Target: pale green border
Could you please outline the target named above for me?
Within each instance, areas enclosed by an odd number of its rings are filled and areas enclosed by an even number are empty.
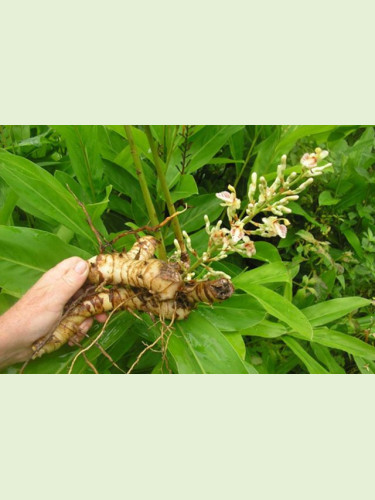
[[[50,499],[101,498],[197,500],[213,499],[336,499],[371,498],[373,478],[370,472],[375,441],[371,423],[374,407],[372,378],[363,376],[207,376],[80,376],[62,377],[28,375],[23,377],[6,376],[0,379],[1,399],[1,489],[3,497],[10,500],[27,498]]]
[[[375,123],[373,46],[374,1],[304,1],[198,0],[88,1],[20,1],[1,4],[1,123],[142,123],[371,124]],[[6,500],[54,498],[205,499],[283,499],[368,498],[373,490],[371,470],[374,441],[371,423],[374,412],[374,378],[362,376],[146,376],[122,377],[90,376],[60,377],[52,376],[0,376],[1,493]]]
[[[347,2],[332,0],[301,1],[201,0],[144,0],[140,1],[112,0],[67,0],[62,3],[52,0],[2,2],[1,98],[0,121],[7,124],[32,123],[86,124],[133,123],[169,124],[174,123],[279,124],[374,124],[375,118],[373,45],[374,35],[374,2],[370,0]]]

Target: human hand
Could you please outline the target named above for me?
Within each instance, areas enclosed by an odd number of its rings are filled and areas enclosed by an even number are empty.
[[[77,257],[72,257],[61,262],[42,276],[27,292],[18,302],[0,317],[0,369],[12,364],[25,361],[31,357],[33,352],[31,347],[35,341],[53,331],[60,322],[65,305],[82,286],[86,280],[89,268],[87,262]],[[93,324],[93,318],[88,318],[82,324],[79,331],[79,335],[82,339]],[[106,319],[106,314],[96,315],[97,320],[103,323]]]

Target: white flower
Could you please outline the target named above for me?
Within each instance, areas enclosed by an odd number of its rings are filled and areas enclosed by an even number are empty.
[[[262,231],[262,236],[269,237],[278,236],[282,238],[285,238],[287,234],[287,229],[286,224],[290,222],[285,219],[279,219],[273,216],[266,218],[262,218],[263,223],[260,227]],[[280,224],[279,220],[280,221],[284,221],[285,224]]]
[[[309,154],[310,153],[305,153],[302,157],[300,161],[300,163],[304,166],[308,168],[312,168],[316,166],[317,164],[317,156],[315,153]]]
[[[327,157],[329,153],[325,150],[323,150],[320,148],[316,148],[314,153],[308,154],[310,153],[305,153],[302,157],[300,161],[300,163],[304,166],[309,169],[316,167],[319,161],[320,161]]]
[[[231,237],[233,242],[236,243],[240,241],[245,235],[243,227],[244,227],[242,222],[241,221],[237,221],[232,227],[230,231]]]
[[[224,202],[224,203],[220,205],[222,206],[230,207],[236,210],[238,210],[239,209],[241,205],[241,201],[236,197],[236,193],[233,187],[228,185],[228,190],[229,188],[231,192],[227,191],[219,192],[221,193],[216,193],[216,197]]]
[[[232,194],[227,191],[222,191],[224,192],[216,193],[216,197],[221,200],[227,203],[232,204]]]
[[[324,159],[328,156],[329,152],[326,150],[322,150],[321,148],[317,148],[316,147],[315,152],[317,156],[318,161],[320,161]]]
[[[244,254],[249,258],[255,255],[256,251],[254,243],[250,239],[247,235],[243,237],[243,242],[235,247],[235,250],[242,254]]]
[[[275,221],[274,225],[276,232],[280,238],[285,238],[287,234],[287,228],[284,224],[280,224],[276,222]]]
[[[251,256],[255,255],[256,251],[254,243],[249,239],[251,238],[246,237],[246,242],[244,237],[244,247],[246,254],[249,257],[253,257]]]

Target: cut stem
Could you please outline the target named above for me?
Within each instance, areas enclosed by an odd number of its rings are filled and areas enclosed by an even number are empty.
[[[151,131],[150,126],[146,125],[144,127],[145,131],[152,153],[154,161],[155,166],[162,191],[167,205],[168,211],[170,216],[173,216],[176,212],[171,196],[164,171],[159,158],[155,141],[153,139]],[[182,233],[178,218],[174,217],[171,221],[171,223],[174,233],[179,244],[183,255],[187,255],[185,243]]]
[[[144,173],[141,161],[136,147],[131,128],[132,127],[128,125],[124,125],[125,133],[127,137],[129,143],[130,149],[136,169],[136,172],[142,192],[143,196],[151,223],[154,226],[159,226],[159,221],[156,212],[149,190],[146,179]],[[159,257],[164,260],[166,260],[167,256],[162,236],[160,233],[160,240]]]

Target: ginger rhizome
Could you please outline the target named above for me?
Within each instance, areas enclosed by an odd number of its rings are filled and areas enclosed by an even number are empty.
[[[175,263],[169,263],[152,257],[158,245],[156,239],[151,236],[146,236],[138,240],[129,252],[97,255],[89,260],[90,268],[87,282],[87,286],[98,285],[97,290],[69,308],[65,313],[60,323],[55,331],[34,343],[33,348],[34,353],[33,358],[39,357],[46,353],[53,352],[69,341],[74,341],[78,339],[80,326],[86,319],[102,313],[117,310],[139,311],[148,313],[157,317],[174,321],[185,319],[200,301],[210,304],[227,299],[231,296],[234,290],[233,286],[228,279],[204,280],[185,283],[182,278],[182,267]]]

